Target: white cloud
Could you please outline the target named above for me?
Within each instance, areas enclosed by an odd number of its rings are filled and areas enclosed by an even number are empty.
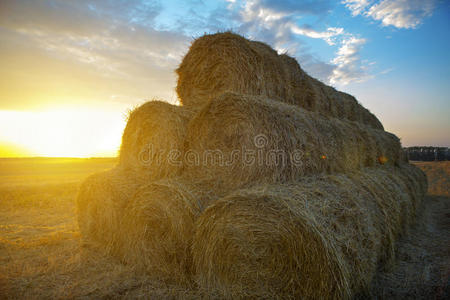
[[[423,19],[431,15],[436,5],[436,0],[383,0],[375,3],[371,0],[345,0],[341,2],[351,11],[353,16],[360,15],[373,18],[375,20],[381,21],[383,26],[393,26],[399,28],[415,28],[422,23]]]
[[[249,1],[245,3],[244,9],[241,13],[242,18],[244,22],[251,22],[256,20],[259,21],[269,23],[279,20],[288,15],[288,13],[274,10],[268,7],[263,6],[260,1],[256,0],[257,1]]]
[[[345,4],[346,7],[352,11],[352,15],[355,16],[360,14],[371,4],[372,0],[345,0],[340,3]]]
[[[331,84],[341,84],[345,85],[351,82],[361,82],[371,77],[367,73],[367,66],[362,64],[360,56],[360,52],[363,46],[366,42],[366,40],[362,38],[357,38],[353,36],[349,36],[349,37],[343,40],[341,46],[338,51],[336,57],[331,61],[336,67],[333,71],[329,79]]]
[[[264,27],[275,31],[277,37],[286,37],[287,34],[291,33],[317,39],[322,39],[332,46],[335,43],[334,38],[344,33],[344,29],[342,28],[329,27],[324,31],[318,31],[308,26],[298,26],[294,21],[293,14],[280,7],[277,9],[271,7],[265,6],[264,2],[259,0],[245,2],[246,3],[243,10],[241,13],[242,21],[248,23],[252,23],[261,27]]]
[[[287,13],[291,14],[304,15],[321,15],[325,14],[333,8],[333,2],[335,1],[329,0],[281,0],[259,0],[254,2],[261,3],[262,6],[278,11]]]
[[[325,41],[330,45],[334,45],[336,36],[342,35],[344,33],[344,29],[343,28],[339,28],[331,27],[326,29],[328,30],[321,32],[317,31],[311,28],[305,27],[300,27],[295,24],[291,24],[291,29],[294,34],[297,34],[313,38],[323,39]]]
[[[386,69],[380,72],[379,74],[383,74],[381,75],[387,74],[393,71],[395,69],[393,68],[390,68]]]
[[[372,6],[366,14],[376,20],[380,20],[385,27],[391,25],[399,28],[415,28],[420,24],[425,17],[431,16],[436,3],[432,0],[384,0],[377,4]]]

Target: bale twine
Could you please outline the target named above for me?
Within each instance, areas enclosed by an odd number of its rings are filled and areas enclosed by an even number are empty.
[[[226,91],[230,91],[242,94],[263,95],[271,99],[301,106],[307,110],[316,111],[328,116],[360,122],[374,128],[383,129],[382,125],[375,116],[357,102],[352,96],[339,92],[334,89],[307,75],[300,67],[296,60],[285,54],[280,55],[269,46],[263,43],[249,40],[241,36],[228,32],[201,36],[193,42],[188,52],[177,70],[178,77],[177,92],[184,106],[200,107],[210,99],[218,96]]]
[[[235,192],[211,204],[199,218],[192,246],[193,259],[199,286],[206,290],[219,293],[225,297],[282,297],[320,299],[332,299],[351,298],[354,294],[366,291],[380,263],[385,262],[387,254],[392,255],[386,248],[392,245],[403,230],[402,222],[408,222],[414,218],[414,211],[423,197],[423,193],[414,195],[410,194],[424,189],[423,178],[415,168],[406,164],[399,167],[386,166],[366,169],[345,174],[311,176],[294,183],[257,186]],[[409,190],[404,180],[405,176],[422,188],[415,191]]]
[[[141,176],[145,176],[150,180],[176,176],[181,168],[181,160],[184,140],[185,136],[186,126],[193,113],[189,108],[173,105],[160,101],[151,101],[144,104],[131,112],[122,139],[119,167],[128,170],[141,174]]]
[[[185,159],[183,172],[189,174],[193,178],[210,178],[228,190],[245,186],[249,183],[258,182],[281,182],[298,179],[303,176],[325,172],[345,172],[361,168],[379,165],[378,158],[385,157],[385,164],[399,164],[401,148],[399,140],[395,135],[379,130],[367,127],[359,123],[335,119],[304,110],[296,106],[275,102],[261,96],[242,95],[229,92],[209,101],[191,121],[188,126],[185,145]]]

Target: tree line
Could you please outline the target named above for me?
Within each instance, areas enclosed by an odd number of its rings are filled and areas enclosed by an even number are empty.
[[[443,161],[450,160],[450,148],[446,147],[421,146],[416,146],[412,147],[408,147],[404,148],[405,153],[406,153],[409,160],[414,161]]]

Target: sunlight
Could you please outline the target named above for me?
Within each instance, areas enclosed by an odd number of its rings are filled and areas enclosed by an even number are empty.
[[[56,157],[81,157],[104,156],[116,156],[120,145],[122,132],[125,125],[125,119],[122,112],[112,111],[59,109],[55,110],[34,112],[26,111],[0,111],[0,143],[14,145],[18,149],[26,149],[31,156]],[[16,153],[19,157],[22,153]]]

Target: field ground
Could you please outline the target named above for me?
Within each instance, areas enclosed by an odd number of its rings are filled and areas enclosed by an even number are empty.
[[[142,297],[163,298],[196,298],[201,295],[190,292],[186,289],[148,280],[145,275],[137,274],[132,267],[121,264],[110,258],[102,256],[100,252],[81,245],[75,214],[75,198],[80,181],[91,173],[112,167],[115,163],[115,159],[33,159],[0,159],[0,298],[117,298],[124,297],[133,298]],[[428,163],[416,163],[428,174],[430,183],[430,195],[427,197],[417,223],[411,231],[398,242],[397,261],[388,269],[381,270],[374,281],[372,292],[373,298],[409,298],[444,299],[450,296],[449,284],[450,266],[450,162]]]
[[[444,195],[450,198],[450,161],[444,161],[440,162],[412,162],[418,166],[427,174],[429,185],[429,194],[434,195]]]

